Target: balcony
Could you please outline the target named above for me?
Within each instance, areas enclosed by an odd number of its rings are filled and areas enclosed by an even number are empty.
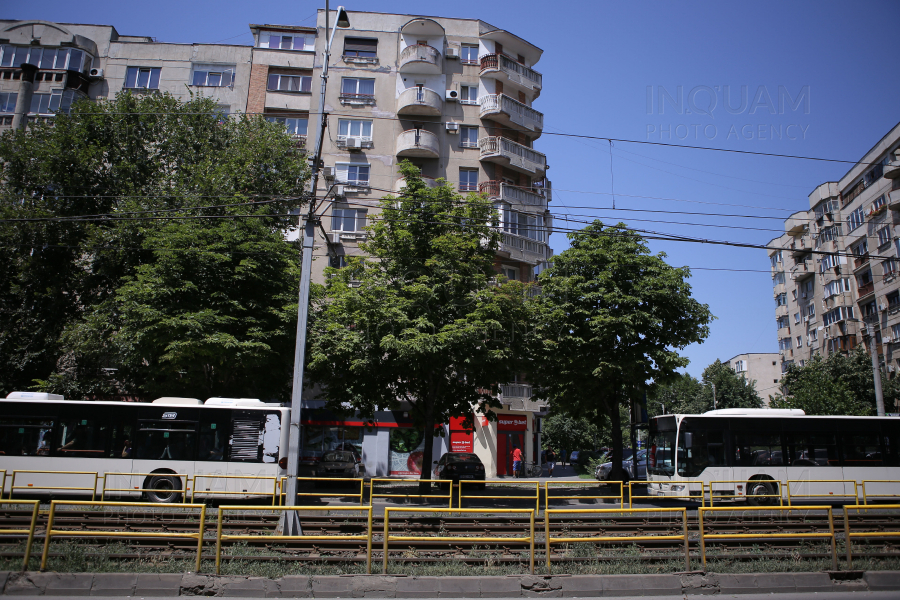
[[[426,74],[437,75],[442,73],[442,60],[441,53],[436,49],[427,45],[410,45],[403,49],[400,54],[398,72],[408,74]]]
[[[501,394],[507,398],[530,398],[532,395],[532,386],[527,384],[501,384],[500,386]]]
[[[551,255],[549,246],[545,243],[521,236],[507,233],[502,233],[500,247],[500,251],[508,253],[512,259],[531,264],[536,264],[548,260]]]
[[[439,93],[427,88],[412,87],[405,90],[401,93],[398,99],[397,115],[416,115],[439,116],[442,114],[443,104],[443,99]]]
[[[517,62],[502,54],[489,54],[480,57],[480,76],[488,78],[499,79],[525,91],[533,93],[535,98],[539,96],[542,86],[542,75],[538,72]]]
[[[786,292],[786,288],[784,283],[773,284],[773,297],[774,297]]]
[[[883,177],[894,180],[900,179],[900,160],[895,160],[883,166]]]
[[[401,193],[405,189],[406,185],[406,179],[401,177],[395,182],[394,187],[394,193]],[[428,188],[434,188],[438,186],[438,184],[436,180],[432,178],[423,176],[422,179],[425,184]]]
[[[888,205],[891,210],[900,210],[900,179],[895,179],[892,184],[892,189],[889,193],[888,198]]]
[[[791,271],[791,279],[795,281],[814,274],[814,267],[811,260],[807,260],[795,264]]]
[[[505,138],[497,136],[480,138],[479,143],[481,160],[497,163],[528,174],[542,176],[546,170],[546,155]]]
[[[860,301],[870,294],[874,293],[874,281],[870,281],[870,282],[864,285],[858,287],[858,301]]]
[[[479,192],[486,195],[490,198],[497,199],[513,204],[535,209],[540,212],[547,210],[548,206],[548,198],[543,194],[539,193],[503,182],[494,180],[479,183]]]
[[[493,94],[479,97],[480,113],[481,118],[490,117],[495,121],[512,129],[534,132],[540,135],[543,127],[543,114],[504,94]]]
[[[435,134],[423,129],[412,129],[403,132],[398,136],[396,150],[396,155],[402,157],[412,157],[439,158],[440,154],[438,138]]]
[[[854,257],[854,270],[859,268],[868,264],[869,260],[869,255],[870,254],[867,253]]]

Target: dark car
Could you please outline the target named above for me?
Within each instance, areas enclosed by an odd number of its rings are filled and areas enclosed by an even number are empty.
[[[485,468],[477,454],[451,452],[443,455],[440,460],[434,462],[433,473],[433,479],[452,480],[455,484],[462,480],[485,481]],[[438,484],[442,489],[446,489],[447,484]],[[479,486],[474,486],[484,489],[484,483]]]
[[[356,452],[345,450],[335,450],[326,452],[316,464],[314,470],[313,477],[357,478],[362,477],[365,473],[365,466]]]

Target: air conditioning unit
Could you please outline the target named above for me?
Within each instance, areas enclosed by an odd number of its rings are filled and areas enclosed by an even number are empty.
[[[362,141],[361,138],[355,137],[348,137],[346,140],[346,147],[349,149],[361,149],[362,145]]]
[[[324,167],[323,171],[323,175],[325,179],[334,179],[335,176],[334,167]]]
[[[329,241],[334,244],[339,244],[341,243],[340,239],[340,235],[342,235],[338,232],[333,232],[328,234]]]
[[[92,68],[89,72],[89,79],[104,79],[104,70],[99,68]]]
[[[337,198],[343,198],[347,195],[346,194],[345,186],[341,185],[336,185],[334,188],[334,197]]]
[[[454,89],[450,89],[452,90],[446,90],[446,94],[445,97],[447,101],[458,101],[459,97],[459,91]]]
[[[892,372],[891,373],[895,372],[895,366],[893,365],[888,365],[888,372]]]
[[[878,310],[880,311],[884,311],[885,309],[885,305],[883,304],[879,304],[878,306]]]
[[[459,130],[459,124],[454,122],[449,122],[445,123],[446,132],[457,133]]]
[[[445,57],[449,59],[459,59],[459,48],[451,46],[446,49]]]

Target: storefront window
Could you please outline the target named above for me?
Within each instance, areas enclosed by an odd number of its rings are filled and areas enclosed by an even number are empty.
[[[390,475],[402,475],[417,476],[421,474],[424,451],[424,431],[411,428],[399,428],[390,430]]]

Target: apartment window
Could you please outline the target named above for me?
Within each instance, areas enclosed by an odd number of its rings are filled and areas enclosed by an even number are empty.
[[[806,311],[806,316],[811,319],[815,316],[815,303],[811,303],[807,306]]]
[[[878,243],[878,247],[880,248],[890,243],[891,239],[891,234],[889,226],[885,226],[877,231]]]
[[[544,241],[543,217],[531,215],[514,211],[505,206],[503,208],[503,228],[506,232],[540,241]]]
[[[816,247],[820,247],[822,243],[835,240],[842,235],[842,228],[841,224],[834,224],[836,225],[822,228],[821,233],[817,236],[816,243]]]
[[[308,131],[308,119],[305,117],[300,118],[286,117],[280,117],[270,116],[265,119],[270,122],[283,125],[288,133],[292,135],[307,135]]]
[[[13,113],[14,111],[18,96],[18,93],[0,93],[0,113]]]
[[[853,307],[837,307],[823,314],[823,325],[827,326],[845,319],[854,319],[854,312]]]
[[[794,314],[794,320],[795,324],[799,324],[801,320],[801,314],[802,313],[798,312]]]
[[[158,89],[161,69],[157,67],[152,68],[146,67],[128,67],[126,73],[125,88],[132,89]]]
[[[479,64],[478,55],[479,46],[475,45],[469,45],[463,44],[461,47],[461,55],[460,57],[462,64],[468,64],[472,65]]]
[[[469,169],[461,168],[460,173],[459,186],[458,191],[463,192],[474,192],[478,191],[478,169]]]
[[[268,90],[273,91],[302,92],[307,93],[311,91],[311,76],[292,75],[270,74],[268,78]]]
[[[823,273],[829,269],[833,268],[839,264],[838,255],[830,254],[823,257],[820,262],[821,271]]]
[[[368,120],[359,120],[339,119],[339,140],[349,138],[359,138],[364,141],[372,142],[372,121]]]
[[[900,324],[896,324],[891,327],[892,339],[896,340],[900,340]]]
[[[770,260],[772,267],[777,267],[777,264],[783,262],[782,255],[782,251],[777,251],[777,252],[773,254],[770,258]]]
[[[894,276],[897,272],[897,261],[894,259],[889,259],[882,262],[883,274],[885,278]]]
[[[801,288],[807,296],[812,296],[814,291],[814,281],[811,279],[801,284]]]
[[[796,346],[797,348],[801,348],[803,346],[802,341],[802,336],[797,336],[796,339]]]
[[[264,48],[302,51],[300,50],[310,51],[314,50],[315,39],[313,35],[306,36],[261,34],[260,47]]]
[[[357,58],[377,58],[377,39],[357,38],[347,37],[345,41],[343,56]]]
[[[811,344],[817,341],[818,334],[818,330],[816,329],[811,329],[807,335],[807,339],[808,345],[813,345]]]
[[[854,256],[861,257],[868,254],[868,250],[867,239],[863,239],[862,241],[855,245],[851,247],[851,251]]]
[[[778,294],[775,298],[776,306],[786,306],[787,304],[787,297],[786,293],[780,293],[782,294]]]
[[[792,341],[790,337],[785,338],[781,338],[779,341],[779,350],[790,350],[792,347]]]
[[[235,65],[194,65],[194,70],[192,80],[192,86],[217,87],[229,87],[233,85]]]
[[[872,213],[879,211],[885,206],[886,202],[886,198],[884,194],[873,201],[871,209]]]
[[[786,316],[781,316],[783,317],[778,317],[776,320],[777,329],[779,329],[789,327],[789,318]]]
[[[75,90],[54,90],[49,93],[37,93],[33,94],[29,113],[34,114],[53,114],[59,112],[68,113],[75,98]]]
[[[870,269],[867,269],[861,273],[857,275],[857,282],[858,288],[861,288],[872,283],[873,281],[872,274]]]
[[[335,208],[332,212],[332,231],[353,232],[363,231],[366,225],[367,212],[364,210]]]
[[[478,86],[474,86],[462,85],[460,88],[460,95],[459,102],[463,104],[475,105],[479,104],[478,97]]]
[[[847,217],[848,227],[848,233],[863,224],[865,219],[863,207],[860,207],[855,210]]]
[[[886,295],[886,299],[889,307],[894,308],[900,305],[900,290],[896,290]]]
[[[352,78],[346,77],[342,79],[341,95],[345,97],[357,97],[370,98],[374,96],[374,79]]]
[[[502,275],[506,277],[510,280],[518,280],[518,269],[513,267],[501,266],[500,270]]]
[[[369,186],[370,166],[367,164],[361,164],[345,163],[336,165],[336,181],[348,185],[365,186]]]
[[[26,63],[34,65],[43,70],[65,70],[82,71],[87,58],[90,64],[90,57],[81,50],[69,48],[50,48],[31,46],[21,46],[3,45],[0,51],[0,66],[17,68]]]
[[[478,126],[462,126],[460,129],[460,147],[469,148],[478,148]]]
[[[785,282],[785,276],[784,272],[776,272],[774,276],[773,277],[773,286],[775,286],[786,283]]]
[[[745,361],[741,360],[737,361],[735,361],[734,366],[734,371],[737,373],[745,372],[747,370]]]

